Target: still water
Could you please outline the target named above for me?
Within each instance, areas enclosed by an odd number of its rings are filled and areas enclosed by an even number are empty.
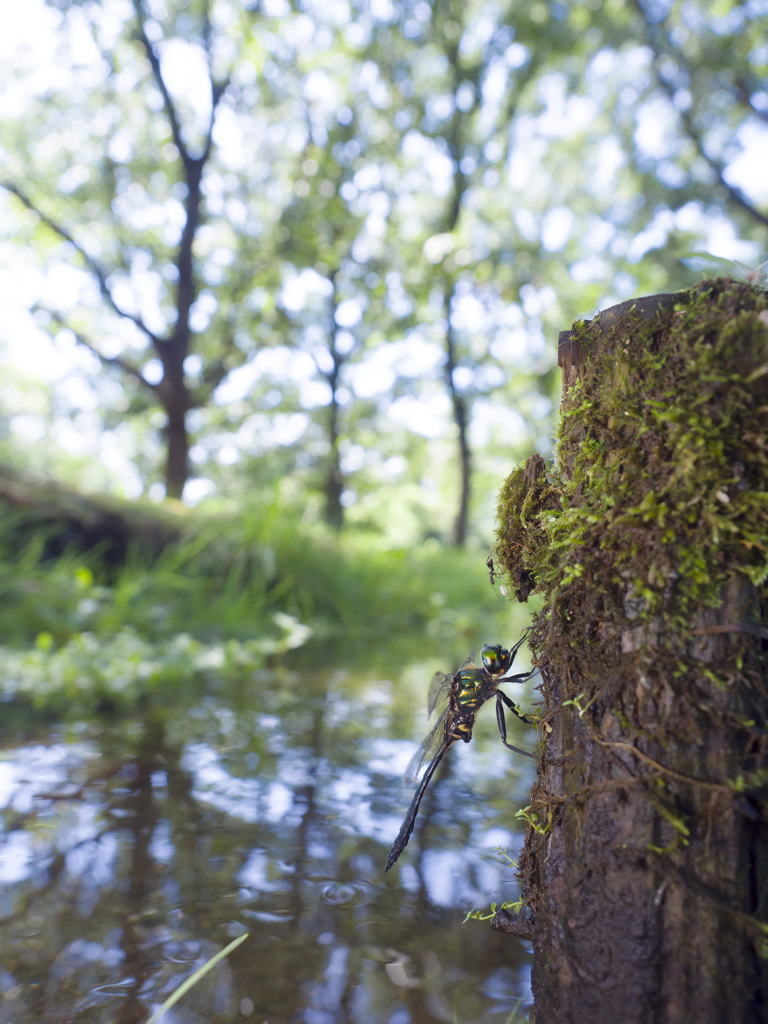
[[[6,704],[0,731],[0,1024],[130,1024],[144,1021],[186,977],[239,934],[250,937],[164,1015],[163,1024],[358,1024],[427,1024],[437,1022],[504,1024],[528,1018],[530,954],[526,942],[490,931],[487,922],[462,922],[468,910],[519,897],[514,870],[494,849],[502,845],[514,859],[523,839],[514,811],[525,806],[536,764],[505,749],[499,741],[492,704],[481,710],[472,743],[453,746],[430,785],[409,846],[386,877],[382,866],[413,795],[401,776],[428,724],[424,710],[429,677],[440,665],[422,662],[385,671],[263,671],[226,690],[180,690],[130,713],[104,713],[88,721],[54,723]],[[510,742],[534,750],[536,732],[510,721]],[[529,706],[531,691],[519,688],[511,696]]]

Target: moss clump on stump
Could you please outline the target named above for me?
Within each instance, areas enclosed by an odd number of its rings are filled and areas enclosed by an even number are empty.
[[[539,455],[511,475],[499,495],[496,567],[521,601],[534,591],[543,601],[531,639],[542,666],[547,736],[531,805],[541,820],[553,820],[548,837],[529,832],[521,863],[524,891],[535,925],[534,992],[544,1020],[571,1020],[565,1006],[580,991],[577,979],[609,944],[612,967],[601,974],[602,1002],[625,1020],[674,1020],[674,1007],[688,996],[687,1020],[699,1003],[713,1007],[697,1020],[717,1020],[728,974],[750,994],[746,1006],[766,997],[766,971],[758,962],[768,949],[768,684],[766,678],[768,580],[768,299],[764,290],[725,278],[665,298],[649,316],[630,309],[610,325],[600,319],[575,325],[567,340],[572,363],[565,381],[555,474],[547,475]],[[586,914],[593,921],[590,933],[574,938]],[[638,1003],[627,1017],[627,995],[633,991]],[[758,1020],[747,1012],[729,1020]]]

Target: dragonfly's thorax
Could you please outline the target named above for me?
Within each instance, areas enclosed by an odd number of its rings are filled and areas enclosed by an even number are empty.
[[[478,668],[468,668],[458,673],[456,680],[455,700],[459,709],[477,709],[483,701],[482,693],[484,681],[482,670]]]
[[[471,665],[459,671],[454,677],[450,709],[445,726],[446,739],[454,742],[458,740],[469,742],[472,736],[472,731],[478,710],[495,692],[497,685],[484,669]]]

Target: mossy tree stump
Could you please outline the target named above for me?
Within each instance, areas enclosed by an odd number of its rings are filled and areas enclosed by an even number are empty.
[[[542,601],[530,641],[542,669],[540,771],[530,802],[540,830],[528,830],[520,866],[534,949],[533,983],[537,1024],[763,1023],[768,1017],[768,487],[768,296],[756,286],[718,279],[681,293],[624,304],[560,336],[564,386],[556,466],[547,471],[539,455],[511,475],[500,494],[496,564],[521,601],[534,592]]]

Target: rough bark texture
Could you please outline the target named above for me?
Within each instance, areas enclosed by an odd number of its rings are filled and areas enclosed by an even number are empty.
[[[721,281],[610,311],[561,335],[564,390],[558,468],[548,476],[540,456],[512,474],[501,494],[496,561],[521,600],[536,591],[545,599],[531,640],[542,667],[544,699],[540,771],[529,809],[538,829],[529,831],[520,863],[534,949],[533,983],[537,1024],[683,1024],[757,1024],[768,1019],[768,682],[765,668],[768,655],[768,313],[765,293],[750,286]]]

